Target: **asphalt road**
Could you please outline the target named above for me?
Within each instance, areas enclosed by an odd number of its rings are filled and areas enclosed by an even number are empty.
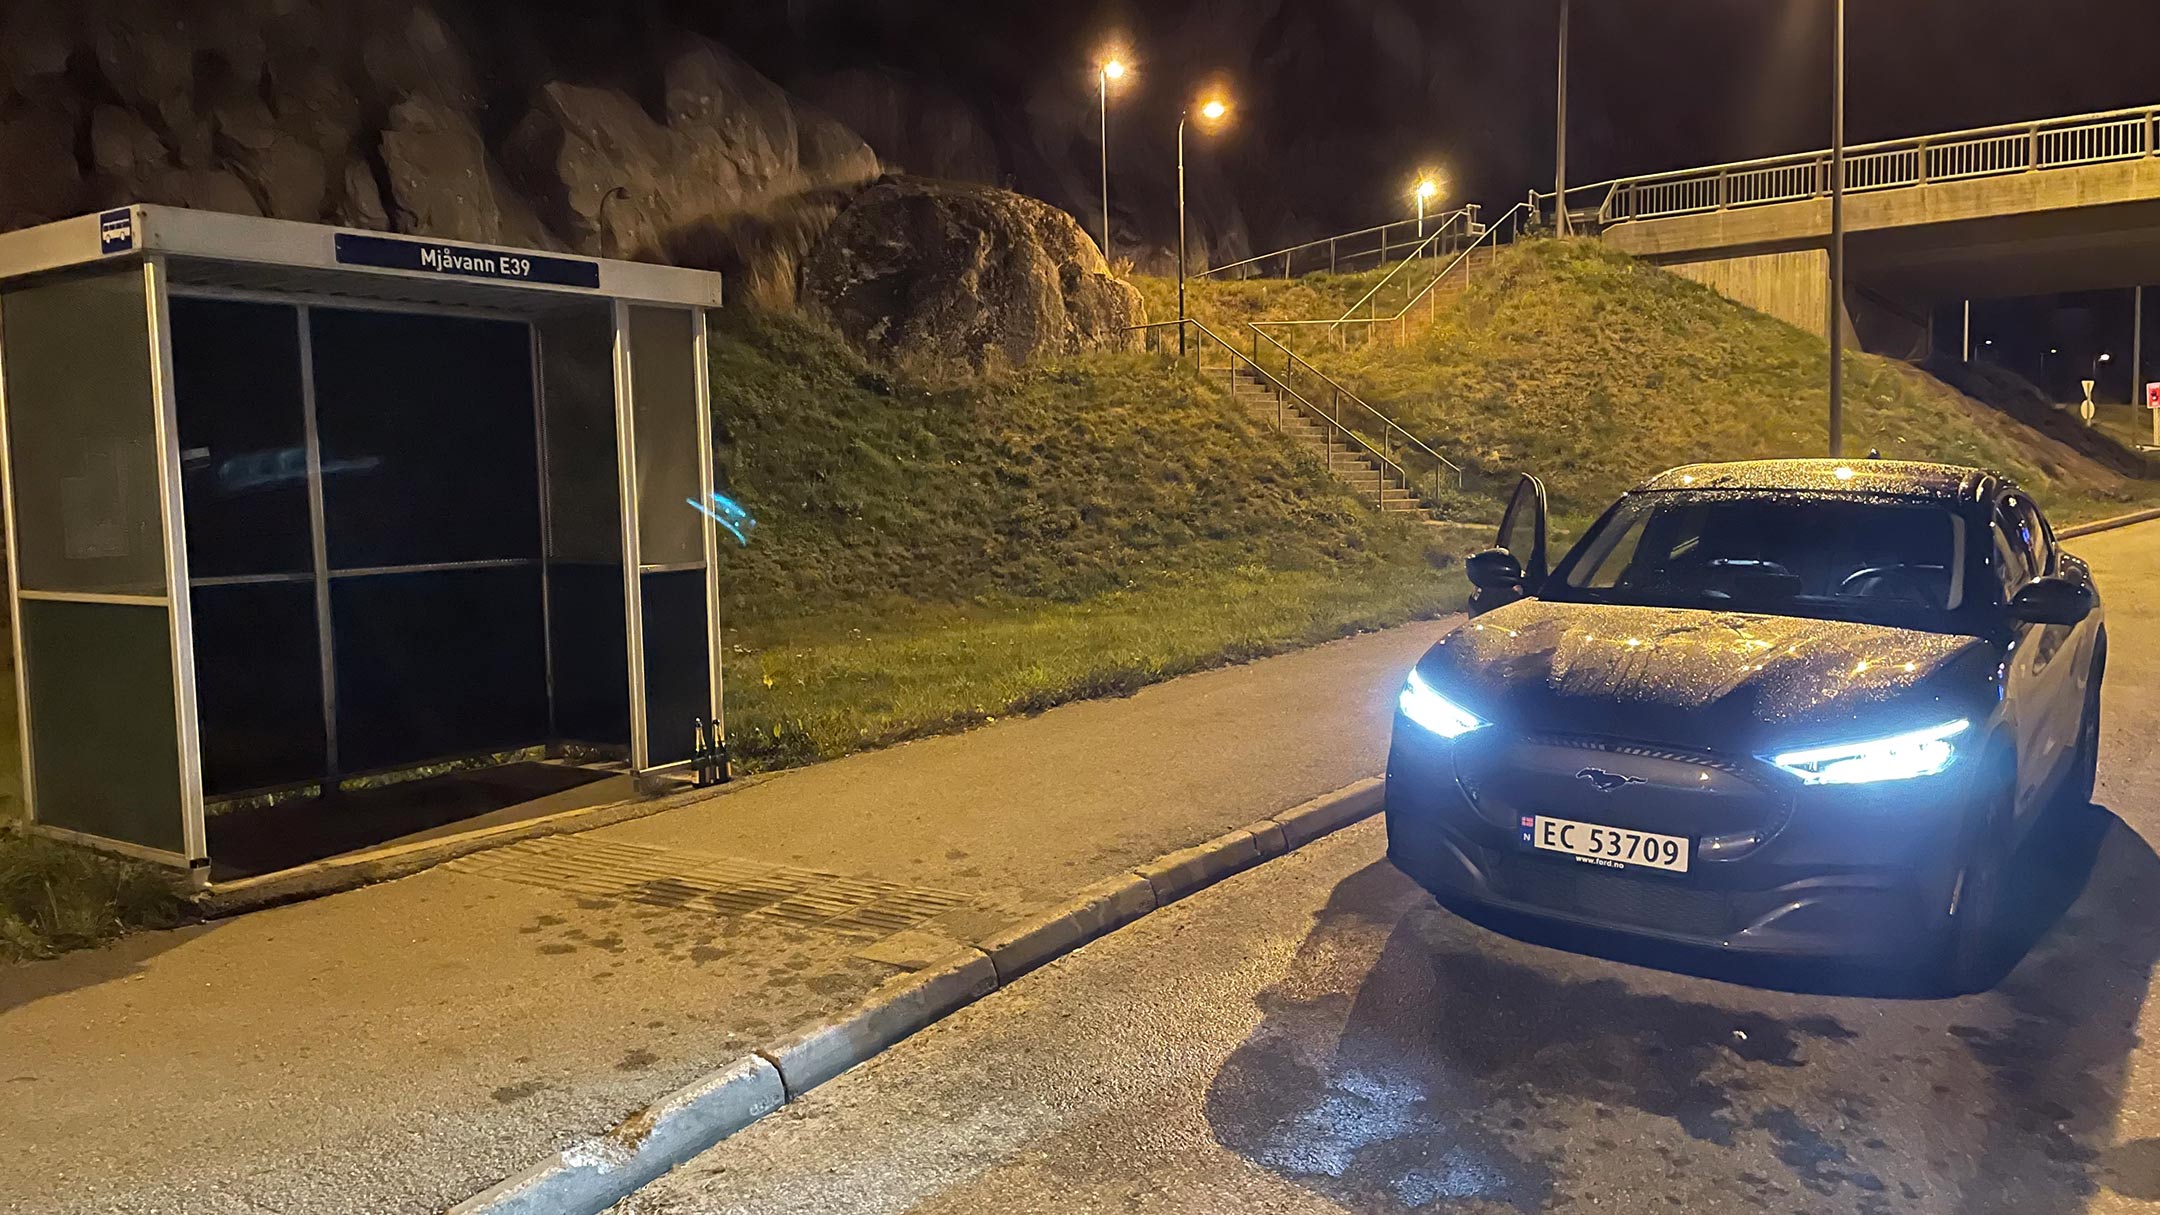
[[[2160,524],[2073,542],[2101,576],[2112,636],[2099,806],[2061,816],[2021,861],[2019,956],[1991,992],[1952,1000],[1918,996],[1901,975],[1762,968],[1505,922],[1473,923],[1438,907],[1384,862],[1381,826],[1371,822],[1192,897],[995,994],[715,1148],[622,1205],[622,1214],[1029,1211],[1910,1212],[2054,1214],[2160,1210],[2160,1046],[2160,1017],[2147,1000],[2160,938],[2160,765],[2151,742],[2160,726]]]

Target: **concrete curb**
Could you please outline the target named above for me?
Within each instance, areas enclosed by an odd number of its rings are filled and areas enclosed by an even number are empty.
[[[988,955],[972,946],[922,970],[895,977],[880,986],[853,1008],[824,1023],[805,1029],[757,1052],[779,1072],[789,1101],[997,988],[999,979]]]
[[[1379,812],[1383,804],[1385,781],[1375,777],[1357,782],[1273,816],[1273,821],[1280,825],[1285,839],[1286,850],[1294,849]]]
[[[2068,539],[2110,530],[2139,523],[2160,519],[2160,508],[2149,508],[2113,517],[2067,527],[2056,532],[2058,539]]]
[[[1138,874],[1130,874],[1090,886],[1071,899],[976,943],[978,948],[991,959],[1000,985],[1154,910],[1157,904],[1153,887]]]
[[[779,1041],[639,1111],[605,1134],[589,1139],[451,1208],[447,1215],[598,1215],[635,1190],[801,1095],[1049,961],[1216,882],[1371,816],[1381,809],[1384,781],[1371,777],[1086,888],[1070,899],[924,968],[886,981],[853,1007]]]
[[[573,1211],[599,1212],[746,1125],[778,1109],[787,1098],[780,1072],[764,1057],[753,1054],[644,1108],[607,1133],[561,1151],[549,1159],[450,1209],[449,1215],[552,1215]]]
[[[1153,889],[1155,905],[1159,908],[1254,865],[1262,859],[1258,845],[1248,829],[1240,828],[1199,845],[1168,854],[1133,871]]]

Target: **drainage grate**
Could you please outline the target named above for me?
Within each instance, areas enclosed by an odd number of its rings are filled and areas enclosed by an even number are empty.
[[[873,939],[902,931],[969,903],[967,895],[748,860],[568,835],[534,839],[450,861],[445,869],[579,895],[778,922]]]

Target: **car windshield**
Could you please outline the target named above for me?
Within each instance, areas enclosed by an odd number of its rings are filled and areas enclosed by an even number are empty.
[[[1955,611],[1965,599],[1965,520],[1943,504],[1884,497],[1779,493],[1654,491],[1630,494],[1573,549],[1544,592],[1548,598],[1633,605],[1730,609],[1775,614],[1905,622]]]

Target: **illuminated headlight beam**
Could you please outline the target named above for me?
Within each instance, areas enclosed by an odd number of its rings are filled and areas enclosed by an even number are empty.
[[[1423,728],[1443,738],[1452,739],[1489,724],[1438,693],[1413,669],[1399,698],[1399,705],[1405,716]]]
[[[1959,719],[1921,729],[1875,739],[1796,750],[1766,757],[1771,763],[1798,776],[1805,783],[1815,785],[1852,784],[1909,779],[1937,774],[1947,769],[1956,756],[1957,746],[1953,740],[1970,728],[1969,720]]]
[[[687,503],[727,530],[743,546],[747,546],[747,531],[756,526],[756,522],[741,505],[725,495],[715,492],[710,495],[712,504],[701,503],[696,498],[685,498]]]

